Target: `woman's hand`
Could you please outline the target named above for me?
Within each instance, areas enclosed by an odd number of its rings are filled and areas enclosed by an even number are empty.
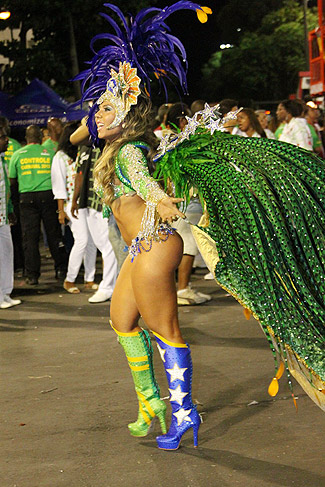
[[[60,224],[63,225],[67,222],[65,221],[69,221],[69,219],[67,215],[64,210],[60,210],[58,214],[58,219]]]
[[[78,219],[78,212],[79,206],[77,202],[73,200],[72,199],[71,210],[71,214],[74,218]]]
[[[166,197],[159,202],[157,206],[157,210],[162,220],[162,221],[166,222],[171,223],[179,218],[185,218],[184,214],[178,210],[176,204],[185,201],[181,198]]]

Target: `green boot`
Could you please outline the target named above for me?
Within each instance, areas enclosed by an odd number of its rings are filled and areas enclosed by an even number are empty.
[[[166,405],[160,398],[160,391],[154,375],[152,356],[153,352],[149,334],[145,329],[140,332],[122,333],[118,331],[111,325],[118,336],[118,340],[124,349],[131,371],[135,387],[139,402],[139,409],[137,421],[128,425],[128,427],[132,436],[143,437],[149,433],[155,417],[157,416],[160,422],[162,432],[165,434],[167,430],[165,421]]]

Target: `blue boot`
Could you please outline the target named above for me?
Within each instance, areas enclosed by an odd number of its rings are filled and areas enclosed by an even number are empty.
[[[192,402],[191,392],[192,370],[192,364],[190,348],[187,344],[179,344],[170,342],[159,335],[154,333],[159,351],[164,364],[169,385],[170,399],[172,410],[172,418],[169,430],[166,434],[157,437],[156,440],[159,448],[167,450],[176,450],[180,446],[182,435],[189,429],[193,427],[194,447],[198,447],[198,430],[201,423],[201,418]]]

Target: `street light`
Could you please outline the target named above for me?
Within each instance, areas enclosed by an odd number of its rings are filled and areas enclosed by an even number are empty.
[[[11,16],[11,12],[6,10],[1,10],[0,13],[0,20],[6,20]]]
[[[221,50],[226,49],[232,48],[234,46],[228,43],[226,44],[221,44],[219,47]]]

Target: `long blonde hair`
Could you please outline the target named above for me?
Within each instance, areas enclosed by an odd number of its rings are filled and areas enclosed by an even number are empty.
[[[152,157],[159,142],[153,133],[151,125],[152,111],[152,105],[150,99],[145,94],[141,94],[136,105],[130,110],[123,123],[125,127],[118,138],[111,142],[106,142],[104,149],[94,168],[94,173],[95,185],[103,188],[103,202],[109,206],[114,199],[114,189],[112,184],[115,178],[115,159],[121,147],[129,142],[138,140],[149,145],[149,151],[147,155],[149,169],[150,173],[153,169]]]

